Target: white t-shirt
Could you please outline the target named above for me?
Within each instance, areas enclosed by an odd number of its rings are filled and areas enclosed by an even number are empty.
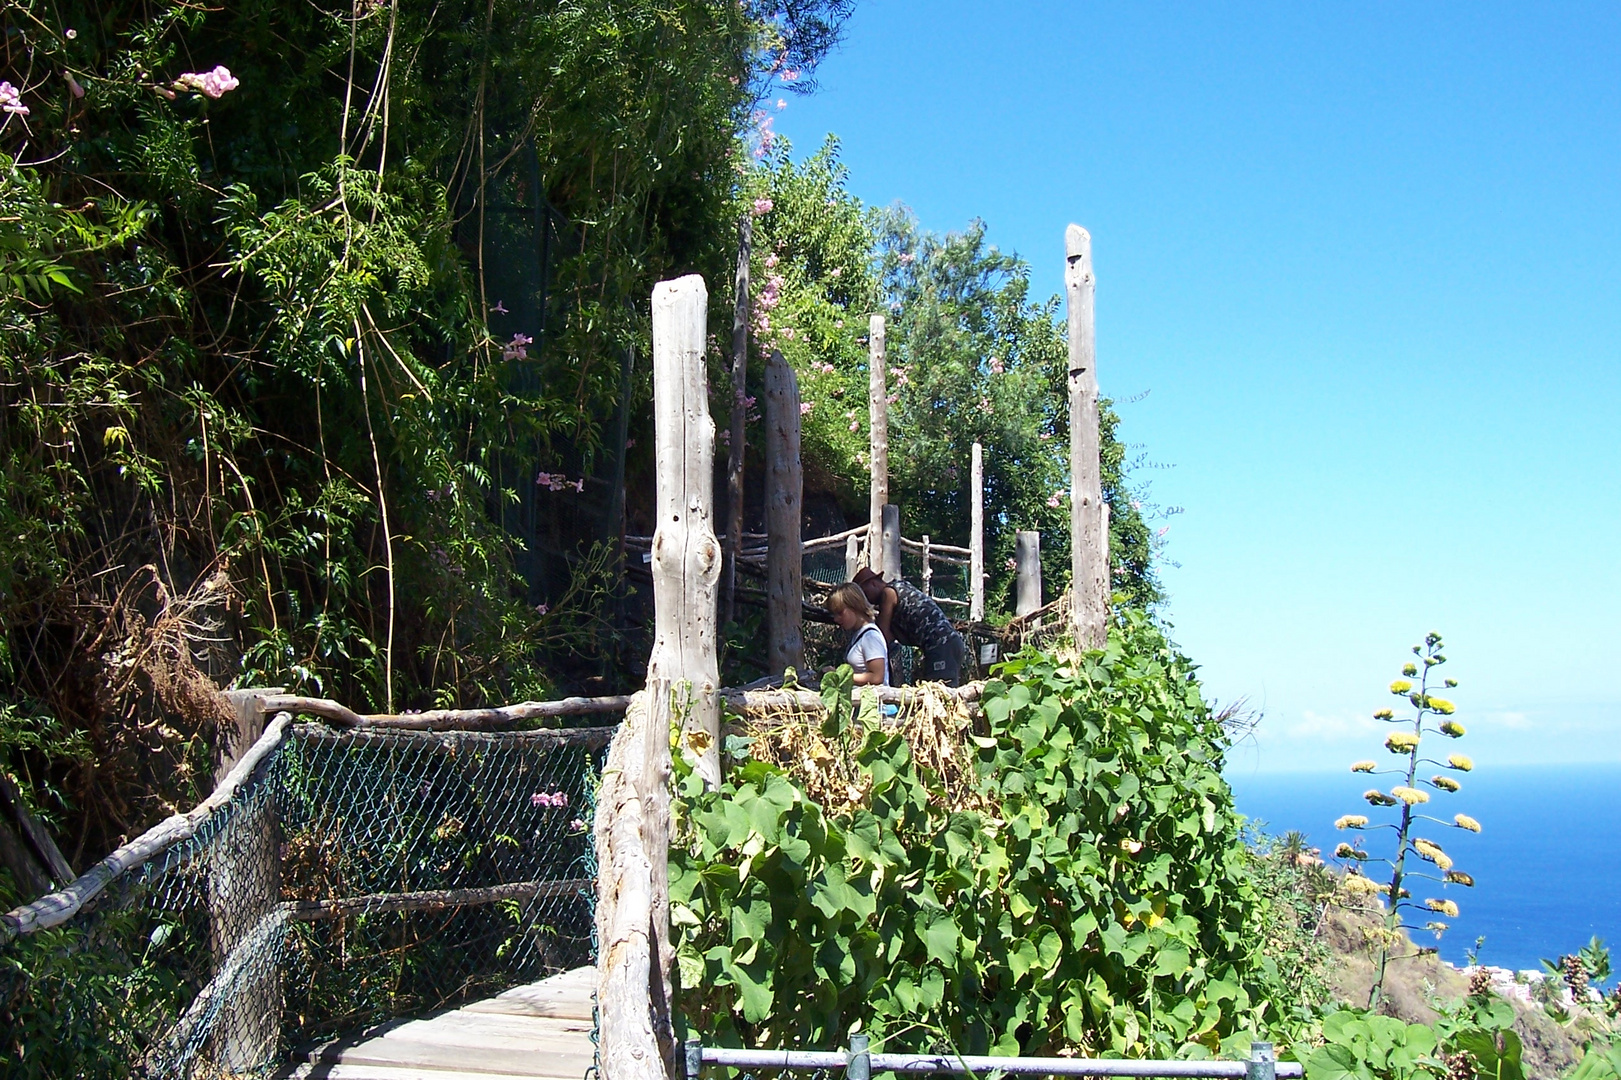
[[[868,662],[873,659],[884,659],[883,678],[883,685],[888,685],[888,662],[887,644],[881,631],[871,622],[866,622],[856,633],[845,655],[845,659],[856,673],[866,672]]]

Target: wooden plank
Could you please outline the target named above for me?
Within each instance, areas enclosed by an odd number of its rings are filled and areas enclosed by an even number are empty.
[[[582,1077],[594,1060],[587,1040],[584,1050],[541,1044],[525,1049],[473,1048],[401,1039],[376,1038],[343,1050],[316,1064],[368,1065],[520,1076]]]
[[[767,454],[766,509],[768,536],[768,672],[775,676],[789,668],[804,670],[803,623],[802,487],[800,395],[796,376],[779,351],[773,350],[765,374]]]
[[[397,1042],[430,1044],[445,1047],[467,1047],[477,1049],[548,1051],[575,1054],[591,1054],[591,1020],[565,1020],[491,1013],[471,1013],[460,1010],[429,1019],[410,1021],[390,1028],[379,1037]]]
[[[746,437],[745,419],[746,409],[747,342],[750,313],[750,266],[753,216],[745,211],[740,223],[739,240],[734,289],[734,314],[732,344],[732,375],[733,395],[727,469],[728,487],[728,528],[725,541],[726,557],[725,581],[726,621],[735,621],[736,563],[743,546],[744,456]]]
[[[867,556],[870,567],[888,579],[899,578],[900,566],[888,567],[883,565],[883,508],[889,502],[887,372],[885,351],[886,327],[884,315],[873,314],[869,321],[869,410],[870,444],[870,511]]]
[[[1072,223],[1066,231],[1066,290],[1068,302],[1069,369],[1068,378],[1071,451],[1071,521],[1073,622],[1078,644],[1085,648],[1101,648],[1105,645],[1110,588],[1106,534],[1103,529],[1098,392],[1094,320],[1096,287],[1089,232]]]
[[[598,973],[594,967],[583,967],[506,991],[493,998],[484,999],[466,1006],[462,1011],[467,1012],[513,1014],[575,1020],[590,1020],[592,1016],[592,995],[596,988]]]
[[[335,1063],[313,1063],[305,1062],[275,1075],[277,1080],[488,1080],[493,1076],[511,1075],[478,1071],[454,1071],[422,1066],[413,1066]],[[549,1072],[532,1072],[526,1075],[553,1080],[580,1080],[580,1076],[574,1073],[560,1074]]]

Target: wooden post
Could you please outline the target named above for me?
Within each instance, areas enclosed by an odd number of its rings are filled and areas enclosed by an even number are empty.
[[[883,509],[888,502],[888,476],[887,373],[885,349],[885,316],[875,314],[870,317],[869,326],[870,505],[870,522],[867,549],[868,563],[876,573],[891,579],[898,576],[900,567],[886,567],[882,561],[887,549],[882,547]]]
[[[1070,460],[1072,478],[1071,519],[1073,623],[1077,644],[1085,648],[1101,648],[1105,644],[1109,595],[1107,536],[1103,529],[1098,393],[1095,365],[1095,282],[1089,233],[1073,223],[1066,230],[1066,295],[1068,300]]]
[[[881,511],[881,527],[882,535],[881,558],[883,569],[879,571],[889,581],[899,580],[901,576],[901,533],[899,513],[899,507],[893,504],[885,504]]]
[[[738,559],[743,549],[744,451],[746,443],[746,414],[747,342],[750,301],[749,296],[753,214],[746,212],[741,219],[735,281],[734,317],[732,333],[732,383],[734,392],[730,420],[730,438],[728,450],[728,522],[725,558],[725,619],[729,623],[735,619],[735,596]]]
[[[720,547],[713,531],[712,512],[714,426],[709,415],[705,359],[707,289],[698,274],[656,284],[652,301],[657,521],[651,547],[651,569],[654,582],[654,640],[648,668],[649,691],[662,686],[691,697],[683,717],[682,745],[698,760],[695,770],[710,787],[720,782],[718,677],[715,591],[721,567]]]
[[[861,541],[856,535],[851,535],[846,539],[845,560],[845,581],[852,581],[861,567]]]
[[[1038,610],[1042,605],[1042,590],[1039,531],[1021,531],[1016,534],[1015,559],[1017,570],[1016,615],[1022,616]]]
[[[983,454],[981,442],[975,441],[972,447],[971,472],[970,551],[969,583],[970,589],[970,620],[975,622],[984,621],[984,592],[985,582],[983,504]]]
[[[930,557],[930,535],[925,533],[922,537],[922,590],[926,596],[932,596],[932,569]]]
[[[599,949],[597,1000],[599,1009],[598,1057],[601,1080],[677,1080],[676,1044],[671,1020],[671,948],[669,940],[667,868],[669,833],[671,695],[666,684],[655,684],[634,696],[610,747],[597,798],[593,832],[598,861],[596,924]]]
[[[768,671],[775,676],[791,666],[797,671],[804,670],[803,625],[802,487],[800,399],[796,375],[778,351],[773,350],[765,372],[767,456],[766,499],[768,622]]]
[[[235,947],[253,932],[280,901],[280,837],[274,801],[249,778],[238,810],[227,818],[222,834],[210,845],[211,861],[208,882],[211,946],[215,974],[225,968]],[[232,993],[221,1007],[213,1053],[217,1064],[231,1074],[251,1072],[272,1061],[279,1046],[281,994],[279,969],[272,965],[251,983]],[[235,719],[234,730],[222,731],[216,755],[216,787],[265,731],[266,697],[284,688],[226,692]]]

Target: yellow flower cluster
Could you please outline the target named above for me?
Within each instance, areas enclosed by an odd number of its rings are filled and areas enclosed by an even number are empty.
[[[1459,870],[1447,870],[1444,875],[1444,880],[1449,883],[1459,884],[1468,887],[1473,887],[1475,883],[1471,875]]]
[[[1351,829],[1363,829],[1368,823],[1368,818],[1363,815],[1344,815],[1336,820],[1335,828],[1340,830]]]
[[[1454,713],[1456,708],[1455,704],[1446,699],[1431,696],[1427,698],[1428,707],[1434,711],[1443,715],[1450,715]]]
[[[1362,760],[1352,764],[1351,769],[1352,773],[1370,773],[1374,771],[1376,767],[1376,763],[1371,760]]]
[[[1413,840],[1414,851],[1422,858],[1433,863],[1443,871],[1450,870],[1453,864],[1451,859],[1440,846],[1431,841],[1421,838],[1417,838]]]
[[[1374,806],[1392,806],[1397,804],[1397,799],[1376,789],[1370,789],[1364,793],[1364,799]]]
[[[1479,822],[1471,817],[1460,813],[1455,815],[1454,824],[1459,828],[1476,833],[1481,833],[1481,826]]]
[[[1385,891],[1367,878],[1358,873],[1349,873],[1343,880],[1343,887],[1348,894],[1361,896],[1372,895]]]
[[[1449,792],[1455,792],[1459,790],[1461,786],[1457,780],[1441,775],[1437,775],[1432,777],[1430,782],[1439,789]]]
[[[1450,900],[1443,900],[1429,897],[1426,901],[1426,906],[1431,910],[1455,919],[1459,914],[1459,909],[1456,903]]]
[[[1393,718],[1394,714],[1392,709],[1387,707],[1376,710],[1373,714],[1374,718],[1384,720],[1389,720]]]
[[[1389,688],[1392,694],[1398,696],[1406,695],[1412,690],[1413,686],[1411,682],[1404,679],[1393,680]]]
[[[1403,666],[1402,671],[1402,675],[1410,677],[1416,677],[1418,673],[1417,666],[1410,662]]]
[[[1439,726],[1439,730],[1444,734],[1453,738],[1458,738],[1463,736],[1466,732],[1465,727],[1459,723],[1453,720],[1446,720]],[[1449,712],[1452,710],[1445,710]]]
[[[1459,771],[1468,772],[1473,770],[1473,763],[1471,758],[1465,755],[1459,754],[1449,755],[1448,762],[1449,767]]]
[[[1393,753],[1400,754],[1409,753],[1418,747],[1421,738],[1412,732],[1398,731],[1390,734],[1385,741],[1386,747]]]
[[[1410,806],[1427,802],[1429,801],[1429,795],[1421,790],[1406,786],[1396,786],[1391,789],[1391,795],[1395,796]]]

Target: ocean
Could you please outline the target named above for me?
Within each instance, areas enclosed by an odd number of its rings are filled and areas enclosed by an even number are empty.
[[[1621,765],[1495,767],[1457,776],[1464,788],[1456,794],[1433,792],[1428,808],[1445,821],[1460,811],[1482,823],[1480,835],[1427,822],[1419,834],[1437,842],[1476,883],[1474,889],[1453,885],[1429,894],[1413,888],[1418,899],[1433,894],[1456,901],[1461,912],[1438,944],[1443,960],[1463,965],[1478,936],[1486,938],[1478,954],[1482,963],[1519,970],[1539,968],[1539,960],[1574,952],[1596,934],[1616,949],[1617,968],[1621,968]],[[1338,843],[1357,834],[1336,832],[1332,822],[1343,814],[1364,813],[1374,822],[1394,819],[1394,811],[1370,807],[1361,797],[1371,778],[1349,773],[1284,774],[1246,773],[1234,767],[1228,776],[1238,809],[1275,836],[1296,828],[1329,857]],[[1364,838],[1367,851],[1388,851],[1390,831],[1368,831]],[[1421,930],[1412,934],[1418,944],[1436,944],[1433,935]],[[1427,921],[1414,912],[1413,922]]]

